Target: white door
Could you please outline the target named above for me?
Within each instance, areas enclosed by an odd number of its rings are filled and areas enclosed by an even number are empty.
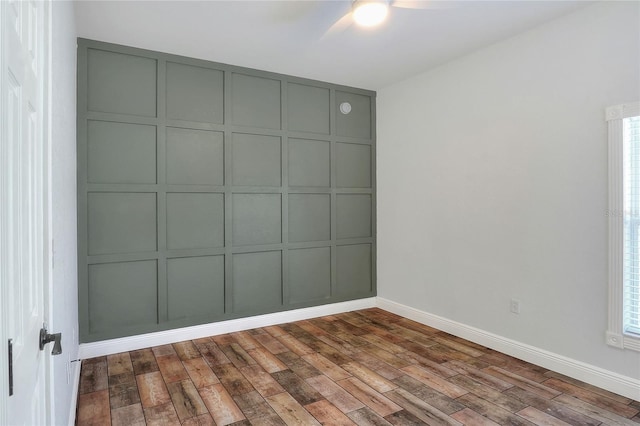
[[[47,402],[47,375],[45,370],[49,362],[50,344],[42,352],[39,348],[39,332],[45,317],[45,284],[49,281],[48,216],[48,140],[47,127],[48,53],[49,48],[48,25],[49,3],[44,1],[18,0],[0,0],[0,95],[0,263],[2,329],[3,375],[0,422],[12,425],[43,425],[48,423]],[[13,394],[9,395],[8,340],[12,340],[13,381]]]

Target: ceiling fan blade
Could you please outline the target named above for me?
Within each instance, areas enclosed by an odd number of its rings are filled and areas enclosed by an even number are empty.
[[[354,23],[353,19],[352,12],[349,12],[346,14],[332,25],[324,34],[319,41],[329,38],[334,35],[336,35],[344,31]]]
[[[391,6],[394,7],[410,9],[429,9],[433,10],[442,9],[450,9],[455,7],[453,2],[441,1],[419,0],[395,0],[390,3]]]
[[[313,1],[274,1],[269,3],[272,19],[276,22],[294,22],[302,19],[314,13],[314,9],[318,8],[318,3]]]

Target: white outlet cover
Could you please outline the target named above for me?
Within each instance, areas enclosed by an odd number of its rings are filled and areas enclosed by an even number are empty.
[[[516,314],[520,314],[520,301],[515,299],[511,299],[510,304],[510,310],[511,312]]]

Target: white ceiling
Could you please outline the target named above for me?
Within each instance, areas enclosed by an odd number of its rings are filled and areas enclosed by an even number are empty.
[[[393,8],[383,26],[373,29],[363,29],[352,26],[341,32],[324,35],[334,22],[350,10],[350,1],[341,0],[323,1],[104,1],[76,0],[77,36],[159,51],[375,90],[406,78],[560,16],[587,4],[583,1],[480,1],[432,2],[434,9],[409,9]]]

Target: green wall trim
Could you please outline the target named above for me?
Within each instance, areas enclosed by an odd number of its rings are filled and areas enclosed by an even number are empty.
[[[376,253],[375,92],[318,81],[78,38],[77,136],[78,170],[78,254],[80,342],[88,342],[376,296]],[[352,112],[343,115],[338,106],[349,101]]]

